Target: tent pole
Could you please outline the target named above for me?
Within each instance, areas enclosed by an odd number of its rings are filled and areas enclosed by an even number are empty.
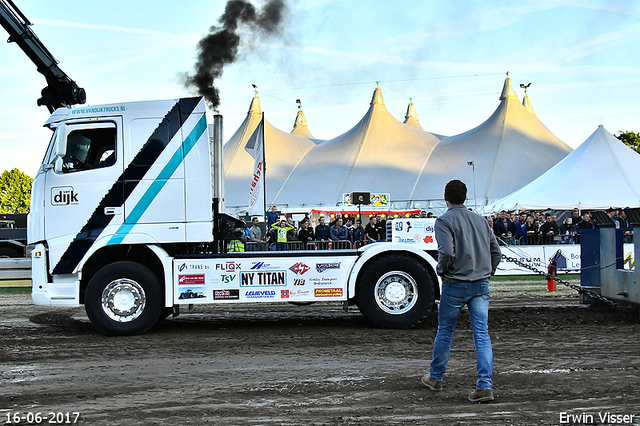
[[[266,225],[267,221],[266,214],[268,208],[266,202],[267,198],[266,175],[267,170],[266,165],[266,145],[264,115],[264,110],[262,113],[262,142],[263,150],[262,148],[263,154],[262,152],[263,158],[262,157],[263,165],[263,177],[262,175],[263,181],[263,220]]]

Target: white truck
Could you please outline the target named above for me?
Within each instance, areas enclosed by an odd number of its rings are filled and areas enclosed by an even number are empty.
[[[439,279],[435,273],[436,262],[423,245],[401,242],[425,238],[424,242],[433,244],[433,238],[423,233],[432,231],[433,222],[397,221],[392,224],[396,241],[368,245],[356,250],[322,250],[275,252],[226,252],[222,232],[232,218],[218,211],[218,196],[214,193],[213,161],[204,98],[196,97],[173,100],[123,103],[88,107],[58,108],[44,124],[54,131],[46,153],[33,183],[31,209],[28,222],[28,241],[32,248],[32,298],[37,305],[76,306],[84,304],[89,319],[100,332],[109,335],[131,335],[144,333],[162,317],[178,313],[180,305],[211,303],[307,302],[333,301],[357,305],[363,314],[379,327],[410,328],[425,318],[439,296]]]

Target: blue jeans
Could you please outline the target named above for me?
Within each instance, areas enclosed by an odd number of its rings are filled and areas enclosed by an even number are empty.
[[[492,388],[492,374],[493,358],[491,342],[488,332],[488,312],[490,295],[488,281],[465,282],[461,283],[443,281],[442,292],[439,308],[437,335],[434,342],[434,350],[430,370],[430,377],[435,380],[442,381],[450,355],[451,344],[460,311],[465,304],[468,306],[473,332],[473,337],[476,349],[477,361],[477,377],[476,387],[479,391]]]

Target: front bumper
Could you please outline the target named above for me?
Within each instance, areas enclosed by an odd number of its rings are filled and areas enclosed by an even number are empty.
[[[42,244],[37,244],[31,253],[32,265],[32,297],[34,304],[38,305],[53,306],[64,306],[71,307],[80,306],[80,283],[77,274],[72,274],[60,276],[56,276],[52,282],[49,282],[47,255],[46,247]]]

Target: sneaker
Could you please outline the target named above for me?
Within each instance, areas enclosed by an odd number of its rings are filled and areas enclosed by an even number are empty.
[[[480,390],[475,390],[470,392],[468,399],[472,402],[485,402],[494,400],[492,389]]]
[[[442,391],[442,381],[438,381],[431,378],[428,373],[427,373],[422,376],[421,381],[422,384],[430,389],[430,390],[435,391]]]

